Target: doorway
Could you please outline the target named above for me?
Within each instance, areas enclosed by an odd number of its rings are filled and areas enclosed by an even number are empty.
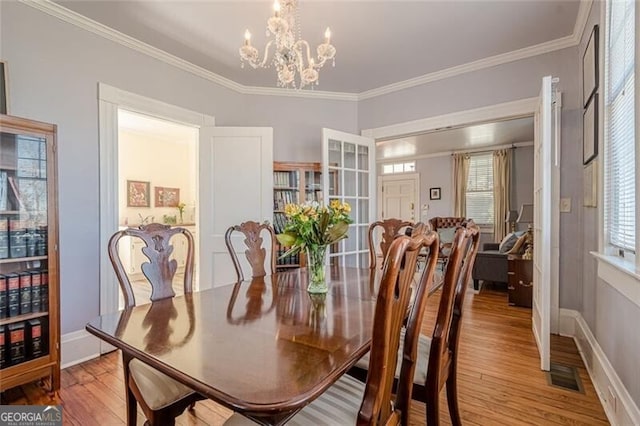
[[[420,185],[420,176],[417,172],[408,174],[392,175],[378,177],[379,195],[380,204],[378,208],[379,218],[383,220],[386,218],[397,218],[403,220],[415,222],[417,216],[416,212],[420,199],[420,195],[419,191]]]
[[[198,156],[198,128],[118,108],[118,216],[119,228],[155,223],[184,227],[194,236],[196,250],[195,255],[194,290],[198,289],[197,225],[195,217],[198,188],[197,172]],[[151,287],[142,273],[141,265],[148,260],[142,252],[144,244],[139,238],[123,237],[119,245],[119,252],[125,269],[131,281],[137,304],[147,303],[150,299]],[[172,239],[173,251],[171,258],[177,261],[177,270],[173,282],[174,292],[179,295],[183,294],[183,281],[187,250],[187,239],[182,235],[177,235]],[[120,292],[119,309],[125,306]]]

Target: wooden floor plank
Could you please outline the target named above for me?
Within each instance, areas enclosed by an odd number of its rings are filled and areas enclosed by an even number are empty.
[[[608,422],[573,340],[558,336],[552,336],[552,361],[576,367],[584,386],[584,394],[555,387],[549,385],[545,373],[540,370],[538,354],[531,328],[531,311],[527,309],[508,307],[506,292],[488,289],[477,294],[469,293],[465,303],[459,357],[459,401],[463,424],[471,426],[513,425],[518,426],[541,425],[604,425]],[[52,399],[46,390],[34,384],[8,390],[0,395],[3,404],[23,404],[43,402],[62,403],[65,424],[86,426],[106,424],[121,425],[125,423],[125,407],[121,357],[117,351],[94,360],[65,369],[62,373],[62,388],[58,401]],[[177,419],[177,425],[184,426],[222,425],[233,412],[212,401],[199,401],[193,411],[187,411]],[[433,330],[439,297],[437,293],[428,300],[422,332],[428,334]],[[411,408],[410,425],[425,425],[425,404],[414,401]],[[440,397],[442,426],[451,424],[447,408],[445,392]],[[138,408],[138,424],[144,424],[142,412]]]

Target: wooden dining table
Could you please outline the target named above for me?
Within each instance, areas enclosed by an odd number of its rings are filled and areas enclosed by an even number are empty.
[[[346,372],[370,348],[379,273],[367,269],[333,266],[327,268],[328,293],[322,296],[309,294],[306,290],[308,280],[306,268],[298,269],[158,301],[98,317],[86,325],[87,331],[211,399],[262,424],[282,424],[322,393]]]

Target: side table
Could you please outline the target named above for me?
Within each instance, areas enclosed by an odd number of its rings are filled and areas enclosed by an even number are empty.
[[[523,307],[532,308],[533,273],[533,262],[529,259],[524,259],[520,256],[514,255],[508,255],[508,301],[509,305]]]

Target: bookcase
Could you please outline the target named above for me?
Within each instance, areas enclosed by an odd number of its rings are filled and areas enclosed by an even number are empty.
[[[0,390],[4,390],[43,378],[52,393],[60,389],[60,350],[58,230],[56,141],[56,126],[11,116],[0,115]]]
[[[274,162],[274,212],[273,223],[275,234],[282,233],[287,220],[284,214],[284,205],[292,203],[302,203],[306,201],[323,201],[321,169],[321,163],[278,162]],[[288,249],[277,244],[277,269],[283,269],[304,266],[305,262],[304,255],[295,255],[280,259],[281,255]]]

